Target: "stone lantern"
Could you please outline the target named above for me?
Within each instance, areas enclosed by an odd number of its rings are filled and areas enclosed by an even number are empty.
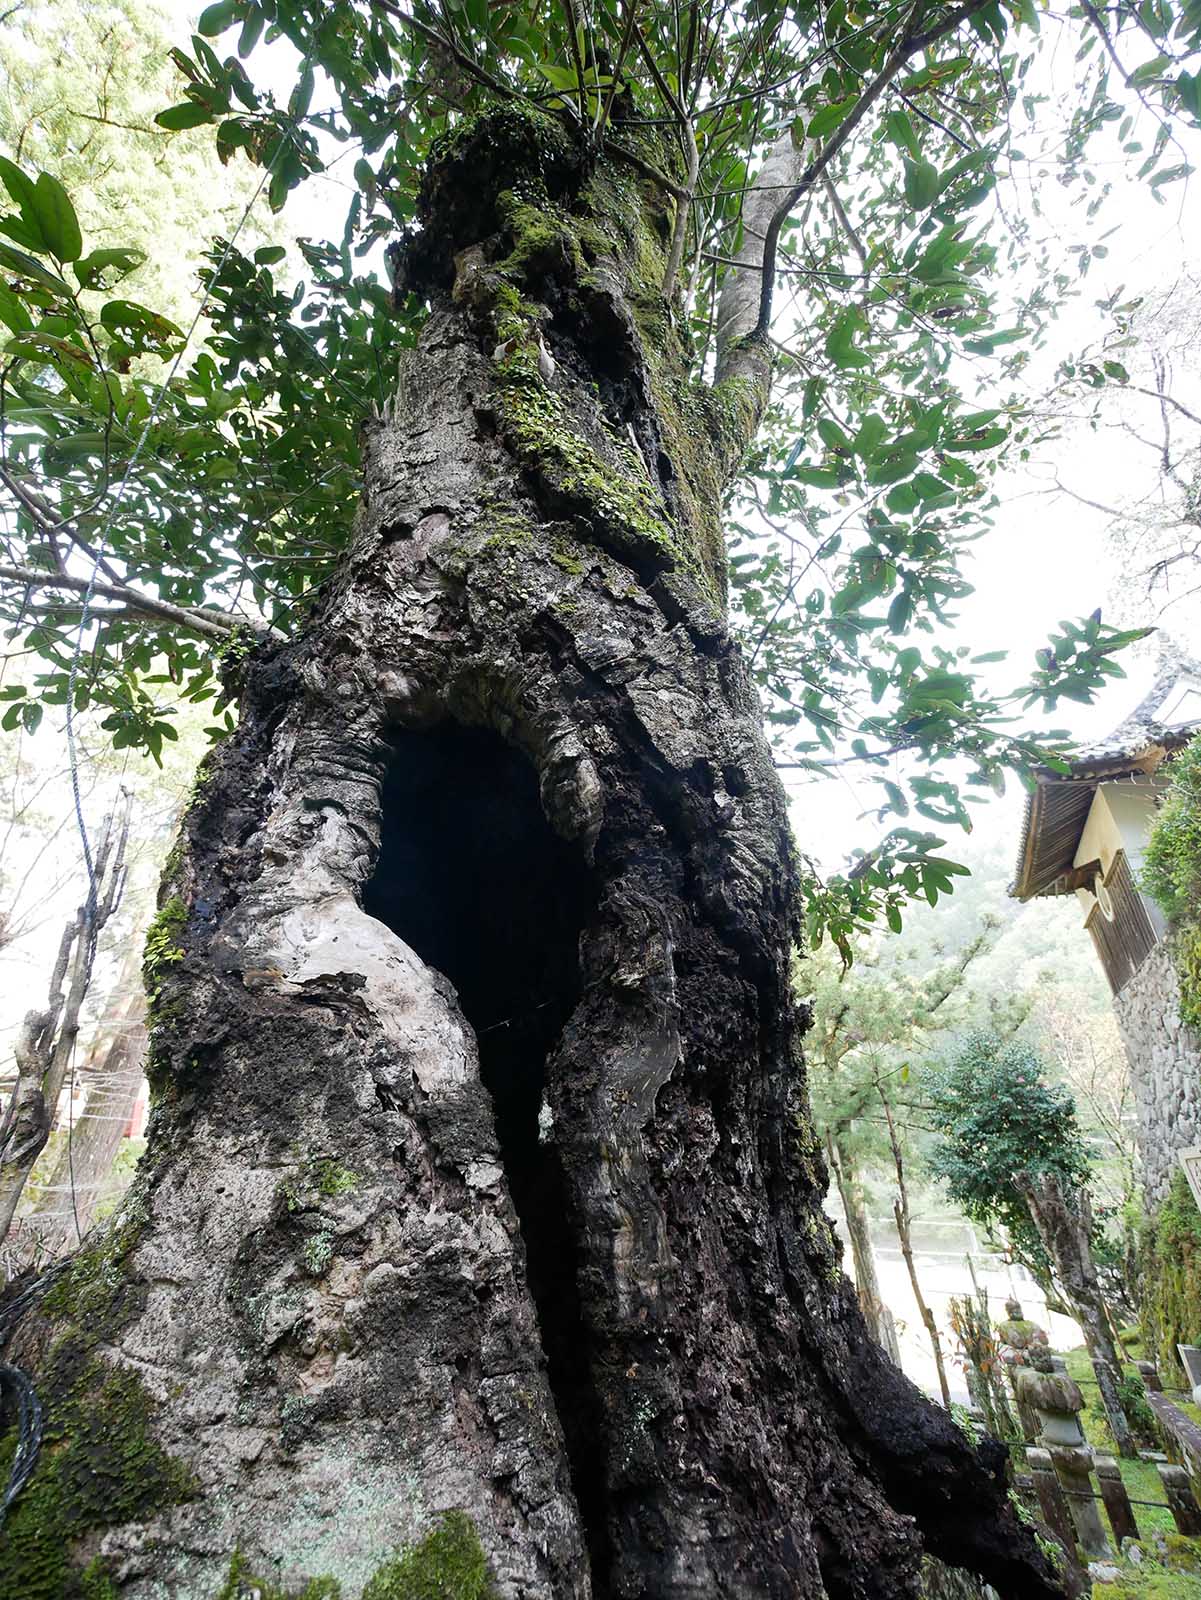
[[[1078,1544],[1088,1561],[1109,1557],[1110,1545],[1100,1518],[1092,1484],[1093,1453],[1087,1442],[1079,1417],[1085,1402],[1079,1386],[1065,1373],[1051,1370],[1051,1353],[1043,1346],[1030,1351],[1031,1364],[1017,1369],[1015,1387],[1020,1403],[1033,1409],[1040,1422],[1040,1443],[1048,1451],[1069,1506]]]

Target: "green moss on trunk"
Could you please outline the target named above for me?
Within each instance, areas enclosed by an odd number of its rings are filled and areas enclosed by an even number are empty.
[[[487,1559],[471,1519],[460,1510],[445,1513],[429,1534],[382,1565],[362,1589],[361,1600],[493,1600],[495,1591],[489,1576]],[[227,1578],[214,1600],[341,1600],[342,1590],[337,1580],[328,1576],[310,1579],[301,1590],[283,1588],[253,1575],[241,1555],[234,1553]]]
[[[1140,1245],[1143,1290],[1141,1320],[1145,1346],[1166,1376],[1175,1370],[1181,1382],[1176,1344],[1201,1342],[1201,1218],[1184,1173],[1179,1168],[1173,1173],[1167,1198],[1154,1218],[1144,1224]]]
[[[0,1595],[12,1600],[104,1600],[115,1591],[103,1567],[94,1561],[80,1570],[75,1552],[79,1541],[95,1530],[147,1517],[190,1498],[198,1491],[191,1473],[163,1451],[148,1432],[155,1406],[136,1372],[115,1366],[88,1352],[88,1339],[71,1333],[58,1341],[38,1379],[38,1390],[47,1418],[37,1466],[31,1479],[10,1509],[0,1550]],[[16,1447],[15,1429],[9,1430],[0,1448],[0,1474],[6,1475]]]
[[[463,1512],[455,1511],[446,1514],[436,1528],[421,1541],[384,1566],[365,1586],[361,1600],[491,1600],[495,1593],[488,1574],[486,1558],[473,1524]]]

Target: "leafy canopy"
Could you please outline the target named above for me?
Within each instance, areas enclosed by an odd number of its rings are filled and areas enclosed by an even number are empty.
[[[1130,639],[1094,617],[1069,623],[1004,693],[983,675],[995,655],[943,647],[937,635],[966,591],[962,555],[985,528],[992,475],[1023,442],[1022,406],[1008,390],[1051,316],[1054,294],[1041,287],[1014,305],[1006,287],[1026,249],[1000,195],[1021,155],[1011,141],[1016,117],[1034,118],[1042,21],[1030,0],[923,0],[782,4],[772,0],[447,0],[217,0],[173,59],[185,88],[156,121],[165,133],[211,128],[219,158],[256,164],[272,208],[323,171],[349,187],[348,209],[325,237],[299,243],[300,277],[283,248],[215,241],[207,257],[205,321],[194,338],[139,297],[133,248],[91,248],[57,177],[0,162],[10,209],[0,220],[0,486],[9,496],[1,528],[0,609],[20,671],[5,670],[3,726],[35,728],[45,705],[96,705],[115,743],[160,752],[178,700],[220,700],[220,658],[239,637],[293,632],[348,541],[358,485],[356,435],[363,416],[387,400],[397,350],[415,341],[427,309],[411,297],[395,309],[377,270],[378,246],[412,224],[420,171],[437,136],[504,100],[540,104],[600,156],[631,165],[673,197],[678,221],[665,304],[691,335],[699,383],[712,373],[719,299],[743,244],[743,204],[767,153],[789,141],[803,153],[803,173],[773,211],[759,284],[758,333],[779,355],[774,407],[730,504],[735,611],[783,761],[817,775],[853,760],[879,780],[881,839],[846,877],[811,884],[811,927],[849,955],[852,935],[882,917],[895,929],[907,898],[938,899],[961,871],[930,826],[969,825],[969,796],[994,789],[1066,737],[1020,714],[1089,696],[1119,669],[1112,657]],[[1080,89],[1054,160],[1062,183],[1088,183],[1088,141],[1140,101],[1158,129],[1142,175],[1157,191],[1188,171],[1172,150],[1171,119],[1199,120],[1197,8],[1157,3],[1087,15],[1078,32]],[[294,64],[289,92],[278,91],[280,51]]]
[[[1067,1088],[1049,1083],[1037,1050],[1017,1040],[1002,1044],[985,1032],[972,1033],[942,1071],[932,1075],[926,1086],[927,1106],[936,1137],[928,1153],[929,1168],[968,1217],[988,1227],[1003,1229],[1023,1257],[1038,1260],[1043,1253],[1025,1200],[1013,1180],[1018,1173],[1052,1174],[1061,1179],[1066,1189],[1075,1191],[1087,1185],[1090,1168],[1073,1098]]]
[[[1172,946],[1181,989],[1181,1017],[1194,1028],[1201,1028],[1201,738],[1194,738],[1169,765],[1169,786],[1148,842],[1141,874],[1142,886],[1153,896],[1172,926]]]

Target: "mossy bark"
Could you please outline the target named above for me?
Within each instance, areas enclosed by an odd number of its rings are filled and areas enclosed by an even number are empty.
[[[1060,1583],[1006,1502],[1001,1449],[970,1447],[947,1415],[923,1400],[869,1339],[820,1205],[827,1180],[807,1108],[789,961],[797,934],[795,856],[754,693],[724,619],[719,498],[767,399],[764,352],[739,348],[716,389],[702,387],[661,282],[671,207],[631,169],[586,158],[551,121],[512,111],[462,130],[431,165],[403,280],[433,307],[390,409],[366,433],[364,505],[357,539],[306,634],[249,664],[239,729],[214,759],[163,892],[170,916],[155,958],[150,1149],[119,1277],[125,1309],[104,1331],[104,1360],[136,1374],[153,1407],[152,1438],[186,1492],[68,1529],[71,1572],[96,1559],[121,1600],[220,1594],[232,1560],[285,1593],[328,1579],[355,1600],[454,1513],[469,1519],[497,1595],[526,1600],[722,1596],[895,1600],[918,1595],[923,1549],[981,1572],[1012,1600],[1052,1600]],[[25,1342],[71,1336],[72,1308],[48,1306],[21,1326]]]
[[[1192,1344],[1201,1341],[1201,1217],[1184,1172],[1178,1168],[1171,1180],[1167,1198],[1154,1217],[1145,1221],[1141,1230],[1139,1257],[1140,1287],[1140,1319],[1147,1354],[1158,1363],[1164,1381],[1171,1386],[1183,1384],[1184,1376],[1176,1348],[1179,1343]]]

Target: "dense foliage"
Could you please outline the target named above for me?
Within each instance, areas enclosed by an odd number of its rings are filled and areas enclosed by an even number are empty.
[[[1172,946],[1181,986],[1181,1013],[1184,1020],[1201,1031],[1201,739],[1194,739],[1169,766],[1170,783],[1147,846],[1142,872],[1143,885],[1160,906],[1173,928]]]
[[[324,238],[302,243],[299,281],[281,247],[214,243],[205,277],[207,326],[194,337],[141,296],[133,238],[92,246],[59,179],[8,159],[0,171],[12,208],[0,222],[0,317],[10,332],[0,369],[0,485],[6,490],[0,608],[25,669],[6,673],[4,726],[35,727],[45,705],[97,704],[115,742],[160,753],[179,699],[216,698],[221,657],[259,634],[294,630],[348,539],[357,489],[357,426],[388,398],[396,350],[414,340],[427,308],[381,283],[375,247],[408,228],[430,145],[479,111],[512,100],[558,115],[586,154],[629,164],[672,197],[677,221],[664,307],[691,339],[698,383],[711,374],[718,300],[740,246],[742,201],[768,150],[793,140],[807,165],[774,214],[756,334],[779,352],[774,408],[732,507],[735,610],[784,762],[820,776],[849,760],[879,780],[878,837],[847,876],[811,886],[811,930],[850,954],[853,931],[948,892],[957,871],[939,830],[970,824],[969,805],[1065,738],[1021,709],[1086,698],[1119,670],[1112,656],[1130,639],[1094,617],[1068,624],[1004,690],[993,687],[994,652],[942,645],[939,634],[967,589],[963,553],[986,528],[992,475],[1028,438],[1018,385],[1030,346],[1045,335],[1062,284],[1053,275],[1015,302],[1006,285],[1029,258],[1026,223],[1010,224],[1026,159],[1013,134],[1036,135],[1047,97],[1035,87],[1043,39],[1036,9],[977,0],[957,4],[787,5],[771,0],[641,6],[630,0],[458,0],[447,8],[373,0],[217,0],[173,60],[186,86],[156,122],[168,134],[211,127],[220,160],[254,162],[273,208],[314,174],[335,170],[350,187],[348,210]],[[1164,2],[1137,12],[1079,13],[1079,98],[1049,144],[1048,173],[1089,188],[1088,140],[1112,124],[1154,192],[1186,175],[1169,119],[1198,119],[1197,17]],[[1129,35],[1162,46],[1153,60],[1122,67]],[[1122,383],[1124,369],[1109,361],[1089,381]],[[292,91],[277,94],[282,51]],[[1081,226],[1098,227],[1099,198]]]
[[[160,0],[26,0],[0,14],[0,151],[30,172],[51,171],[70,193],[83,230],[94,246],[136,249],[145,257],[137,272],[137,298],[185,328],[196,307],[196,264],[207,241],[232,231],[258,187],[258,174],[247,162],[222,164],[208,129],[172,133],[155,125],[155,114],[184,91],[180,71],[168,56],[177,25]],[[254,208],[243,233],[243,245],[281,242],[288,234],[286,219],[272,215],[264,203]]]
[[[1178,1370],[1177,1343],[1201,1343],[1201,1217],[1184,1172],[1178,1169],[1172,1175],[1168,1196],[1156,1215],[1144,1222],[1140,1244],[1140,1311],[1143,1335],[1148,1353],[1166,1373]]]
[[[933,1076],[926,1090],[931,1122],[937,1134],[928,1155],[929,1167],[967,1216],[992,1229],[1002,1228],[1023,1260],[1038,1264],[1044,1255],[1026,1203],[1014,1180],[1018,1173],[1055,1174],[1069,1191],[1086,1186],[1090,1172],[1071,1092],[1049,1082],[1037,1051],[1021,1041],[1002,1043],[987,1033],[970,1034],[946,1066]]]

